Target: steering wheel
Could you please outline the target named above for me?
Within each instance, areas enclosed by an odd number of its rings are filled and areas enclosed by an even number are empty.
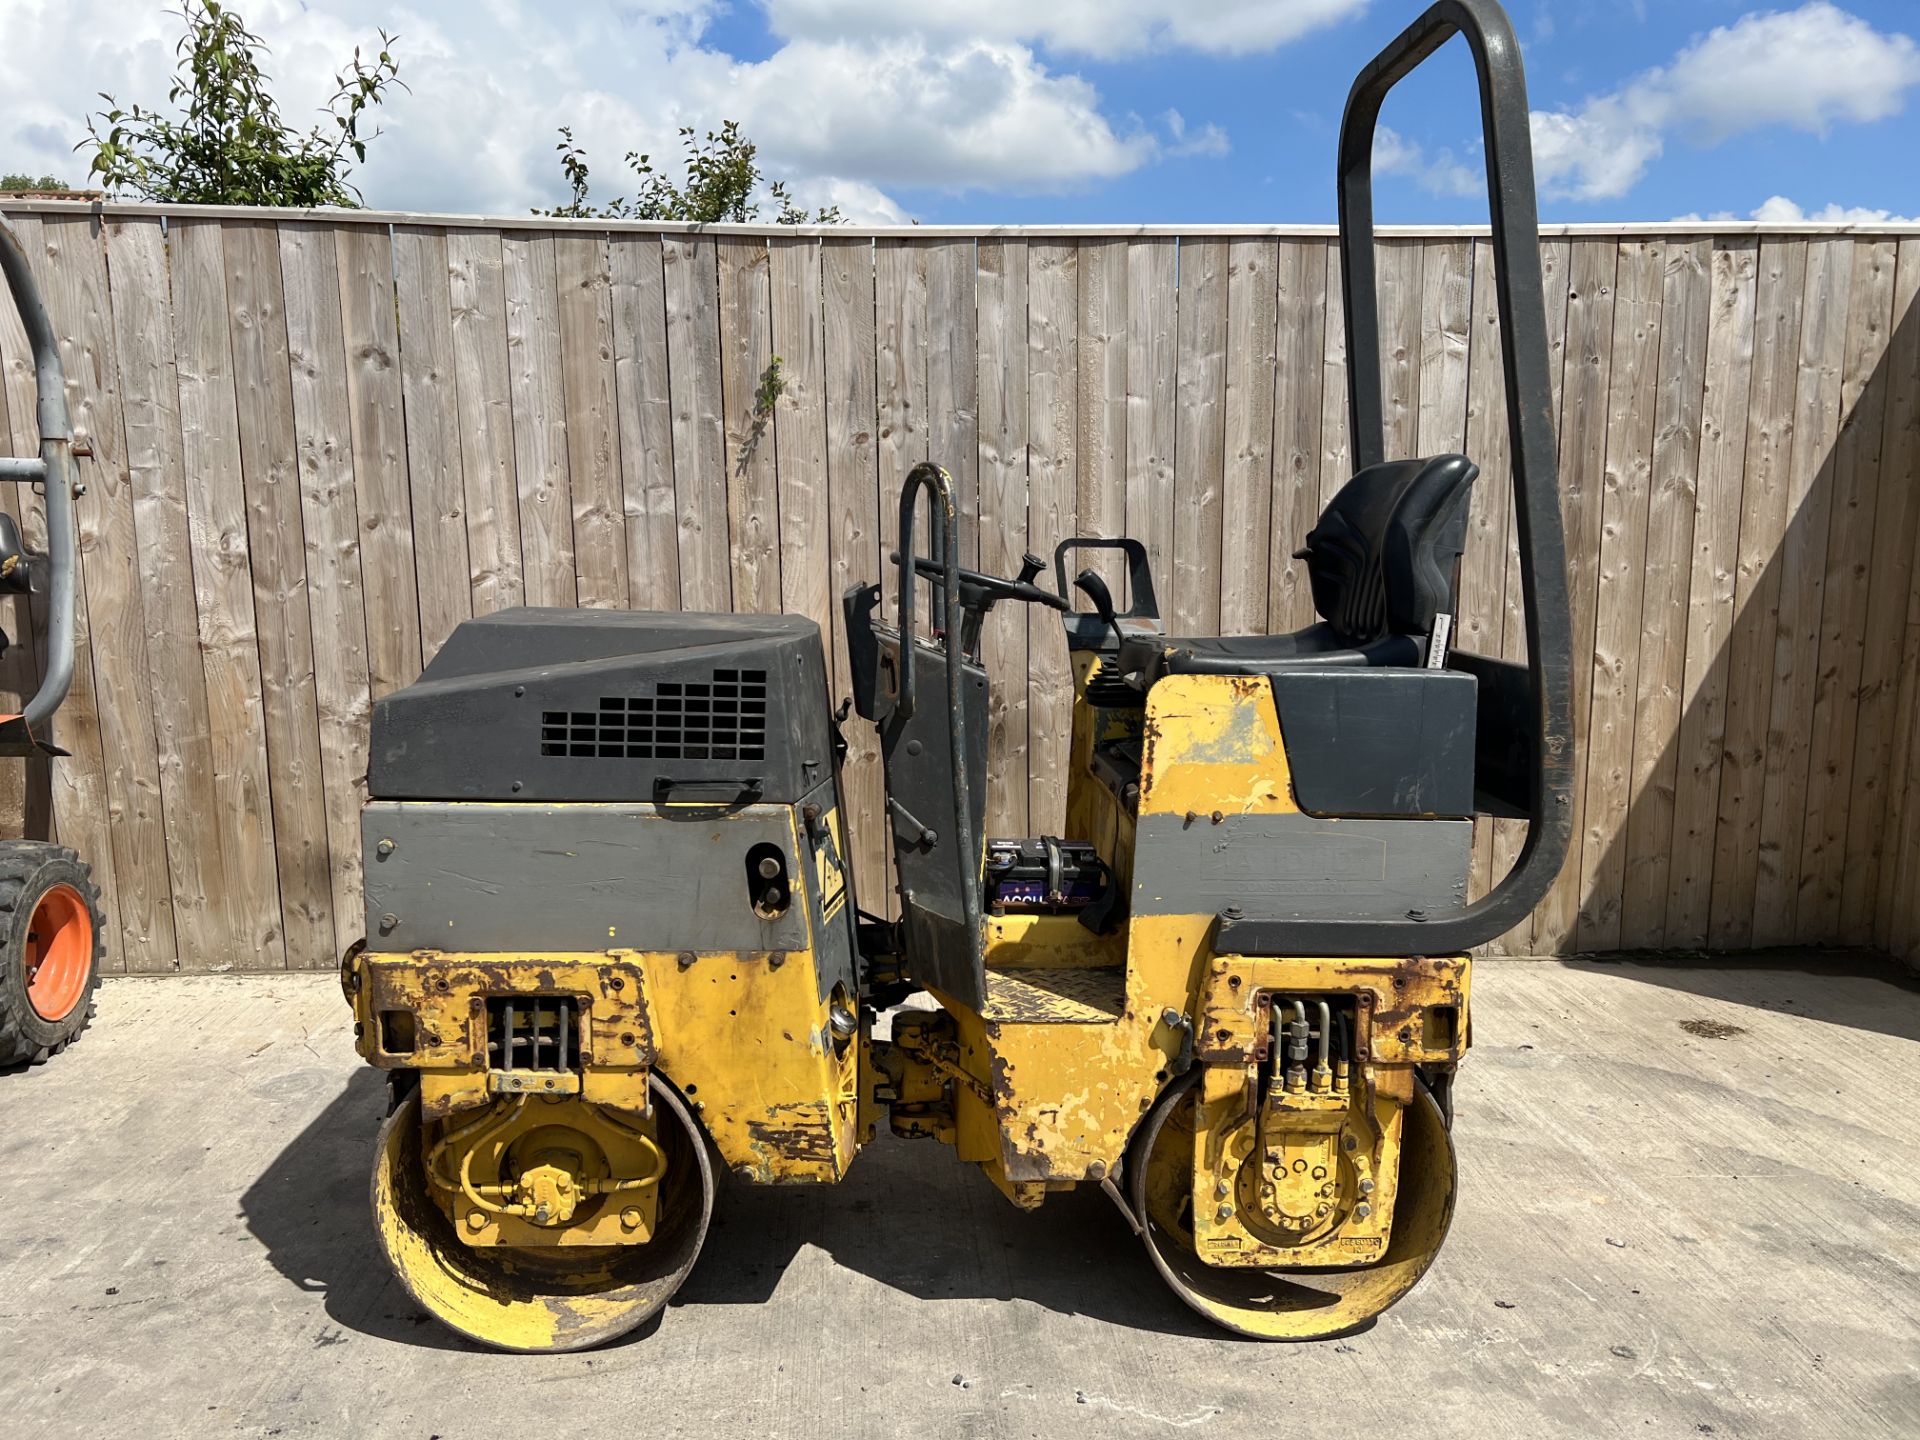
[[[1027,581],[1004,579],[961,567],[957,571],[960,583],[962,608],[968,610],[983,611],[1002,600],[1044,605],[1070,614],[1074,607],[1066,598]],[[944,583],[947,573],[945,564],[931,557],[915,556],[914,563],[915,573],[938,583]],[[892,557],[898,563],[898,553]]]

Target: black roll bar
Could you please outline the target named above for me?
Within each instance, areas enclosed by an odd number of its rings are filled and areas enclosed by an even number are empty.
[[[930,490],[935,501],[930,524],[932,545],[944,564],[942,591],[944,603],[943,638],[950,720],[949,729],[951,781],[955,813],[955,842],[965,929],[972,955],[977,959],[980,936],[979,850],[973,831],[967,763],[966,707],[963,700],[964,662],[957,506],[952,479],[942,466],[925,460],[912,469],[904,482],[900,505],[898,554],[900,567],[898,598],[899,653],[898,690],[893,709],[900,719],[912,718],[917,700],[914,678],[914,610],[916,583],[915,509],[920,490]]]
[[[1494,939],[1525,919],[1557,878],[1569,848],[1572,824],[1571,631],[1526,86],[1520,51],[1507,14],[1496,0],[1437,0],[1358,75],[1350,92],[1339,138],[1338,176],[1351,435],[1357,470],[1386,460],[1373,209],[1372,158],[1378,114],[1390,90],[1456,34],[1465,38],[1474,59],[1482,111],[1528,652],[1530,823],[1522,852],[1510,874],[1484,898],[1453,915],[1404,920],[1220,920],[1214,948],[1223,953],[1347,956],[1458,952]]]
[[[18,718],[30,739],[43,748],[48,744],[41,732],[68,694],[73,679],[75,638],[75,473],[72,430],[57,338],[16,231],[0,216],[0,268],[24,327],[34,363],[39,446],[37,459],[0,458],[0,481],[38,483],[44,485],[49,552],[47,649],[44,678]]]

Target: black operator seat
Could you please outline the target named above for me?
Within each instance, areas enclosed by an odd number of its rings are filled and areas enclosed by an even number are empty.
[[[1144,688],[1165,674],[1269,675],[1282,670],[1331,667],[1424,666],[1438,615],[1454,612],[1454,571],[1465,544],[1470,488],[1479,468],[1458,454],[1383,463],[1357,473],[1330,501],[1295,557],[1306,561],[1319,623],[1288,634],[1217,637],[1128,637],[1121,646],[1119,671]]]

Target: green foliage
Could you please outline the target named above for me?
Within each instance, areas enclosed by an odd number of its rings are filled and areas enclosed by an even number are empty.
[[[726,120],[718,132],[708,131],[703,140],[694,128],[682,127],[679,132],[685,153],[684,178],[677,184],[655,167],[647,154],[628,151],[626,162],[640,184],[635,194],[598,205],[590,200],[590,171],[584,150],[575,143],[571,127],[560,127],[559,162],[572,196],[567,204],[533,213],[557,217],[681,221],[701,223],[751,221],[760,217],[755,192],[763,177],[757,163],[757,147],[742,135],[737,121]],[[766,191],[778,208],[774,219],[781,224],[842,223],[839,207],[824,207],[812,213],[795,204],[783,182],[770,182]]]
[[[327,119],[304,135],[283,121],[259,60],[268,48],[235,11],[215,0],[185,0],[178,13],[187,27],[176,48],[178,60],[167,103],[179,112],[171,117],[136,103],[124,109],[110,94],[100,94],[109,108],[87,119],[88,137],[75,149],[93,148],[89,171],[112,195],[172,203],[356,207],[361,196],[346,179],[380,131],[362,132],[370,110],[381,104],[394,84],[405,88],[390,50],[395,38],[382,31],[380,52],[369,64],[357,48],[347,67],[335,74],[336,92],[327,105]]]
[[[9,172],[0,175],[0,191],[64,191],[72,188],[65,181],[47,173],[37,177],[23,172]]]
[[[755,397],[754,411],[756,415],[770,415],[786,387],[782,358],[776,354],[760,378]]]

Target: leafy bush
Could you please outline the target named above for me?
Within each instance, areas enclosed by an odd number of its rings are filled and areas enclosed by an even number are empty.
[[[180,113],[170,116],[136,103],[124,108],[110,94],[100,94],[109,108],[87,118],[88,138],[75,149],[94,148],[88,171],[113,195],[170,203],[357,207],[361,195],[346,179],[379,132],[363,133],[362,125],[400,79],[390,50],[395,38],[382,31],[380,53],[368,63],[357,48],[349,64],[335,75],[336,92],[326,107],[332,126],[322,123],[303,135],[283,120],[260,62],[268,48],[233,9],[212,0],[186,0],[179,13],[187,28],[176,48],[178,63],[167,103]]]
[[[678,185],[657,169],[646,154],[628,151],[626,162],[640,183],[635,195],[600,204],[590,202],[590,172],[584,150],[576,144],[571,127],[560,126],[559,163],[572,195],[568,204],[534,212],[555,217],[682,221],[702,223],[752,221],[759,217],[760,206],[754,195],[763,177],[757,163],[757,147],[742,135],[737,121],[726,120],[718,132],[709,131],[702,140],[693,127],[682,127],[679,132],[685,152],[685,177]],[[779,208],[774,219],[780,224],[841,223],[839,207],[825,207],[811,213],[795,204],[784,184],[776,181],[767,186],[769,196]]]

